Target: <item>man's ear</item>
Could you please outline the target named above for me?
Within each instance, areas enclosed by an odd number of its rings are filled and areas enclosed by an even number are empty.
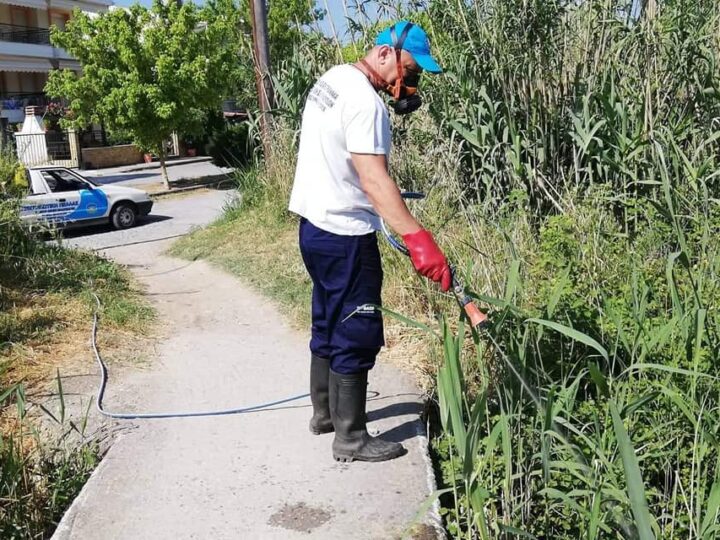
[[[378,61],[380,65],[384,65],[391,57],[394,50],[393,48],[387,45],[378,45],[377,55]]]

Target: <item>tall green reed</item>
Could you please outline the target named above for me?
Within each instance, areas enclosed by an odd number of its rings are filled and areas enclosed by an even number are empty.
[[[720,5],[713,1],[675,2],[500,0],[469,1],[433,0],[419,7],[382,3],[387,18],[412,18],[428,28],[445,73],[440,77],[423,77],[421,86],[429,108],[408,119],[394,119],[397,150],[390,165],[401,186],[429,191],[422,221],[433,229],[476,290],[478,299],[494,311],[488,335],[470,337],[456,321],[442,317],[436,342],[440,355],[436,382],[443,435],[438,442],[450,500],[445,505],[447,529],[457,538],[712,538],[717,535],[720,498],[718,439],[718,289],[720,208],[717,177],[720,133]],[[379,23],[360,19],[353,24],[356,42],[344,48],[309,36],[298,47],[304,57],[291,59],[279,81],[286,116],[297,124],[308,82],[331,63],[369,45]],[[401,276],[411,274],[390,259],[388,276],[412,290],[406,307],[415,317],[452,306],[436,297],[414,301],[419,288]]]
[[[632,13],[631,2],[625,1],[494,0],[464,4],[448,0],[434,0],[427,5],[432,35],[448,75],[440,78],[426,78],[422,82],[431,87],[433,117],[448,135],[458,137],[464,161],[470,172],[465,186],[478,196],[496,200],[518,186],[527,191],[538,204],[558,207],[558,197],[568,188],[585,187],[592,183],[607,182],[618,192],[619,204],[643,189],[654,139],[659,128],[669,128],[678,146],[692,149],[717,129],[719,80],[717,34],[720,10],[716,2],[704,0],[687,5],[663,1],[652,19]]]

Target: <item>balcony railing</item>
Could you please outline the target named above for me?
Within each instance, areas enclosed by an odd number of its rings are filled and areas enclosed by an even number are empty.
[[[46,28],[29,27],[6,24],[0,24],[0,41],[6,41],[10,42],[34,44],[50,45],[50,30]]]
[[[23,110],[28,106],[37,106],[44,109],[51,101],[62,101],[60,100],[52,100],[43,93],[18,93],[14,94],[0,94],[0,110]]]

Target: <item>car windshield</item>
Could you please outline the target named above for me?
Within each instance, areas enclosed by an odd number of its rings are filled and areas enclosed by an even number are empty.
[[[92,180],[86,177],[81,175],[78,173],[74,171],[66,171],[68,172],[77,178],[81,180],[90,184],[95,187],[99,187],[99,184],[98,184]]]
[[[47,183],[51,192],[60,192],[75,191],[89,188],[88,183],[91,186],[96,186],[95,183],[79,175],[72,171],[64,169],[48,169],[42,171],[42,175]]]
[[[100,187],[100,184],[89,178],[82,176],[83,180],[95,187]]]
[[[78,191],[86,188],[86,184],[68,172],[61,170],[45,170],[41,173],[46,182],[48,187],[52,193]]]

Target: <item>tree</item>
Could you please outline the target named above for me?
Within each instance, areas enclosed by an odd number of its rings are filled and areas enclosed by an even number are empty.
[[[302,0],[274,0],[268,4],[268,29],[271,52],[278,60],[286,55],[292,54],[294,46],[301,41],[301,27],[323,19],[325,14],[324,10],[313,7],[314,1]]]
[[[92,123],[103,123],[110,131],[128,133],[135,144],[143,150],[155,153],[160,158],[165,186],[169,188],[163,143],[173,132],[192,134],[200,132],[208,110],[219,108],[221,101],[234,86],[237,70],[239,14],[230,0],[213,1],[212,9],[198,7],[191,2],[183,4],[155,1],[149,10],[137,4],[127,9],[117,9],[98,16],[89,16],[77,10],[64,31],[52,30],[52,44],[64,49],[78,59],[82,67],[80,76],[69,70],[56,70],[51,73],[46,88],[48,94],[67,98],[72,115],[64,124],[83,128]]]
[[[268,30],[271,65],[280,65],[283,60],[292,56],[294,47],[301,42],[303,28],[323,19],[325,15],[324,10],[315,7],[315,0],[272,0],[268,5]],[[249,0],[240,0],[239,9],[241,16],[240,23],[237,28],[239,34],[237,38],[243,48],[243,52],[240,59],[238,82],[236,93],[240,101],[247,104],[257,99],[255,88],[251,20],[249,5]]]

